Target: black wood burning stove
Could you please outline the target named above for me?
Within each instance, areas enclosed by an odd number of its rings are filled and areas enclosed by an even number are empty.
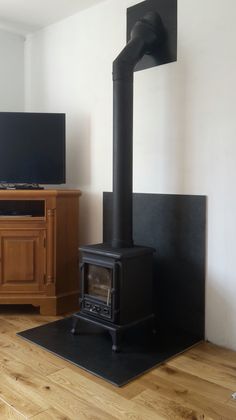
[[[74,334],[77,330],[77,323],[81,319],[103,327],[110,332],[112,339],[112,351],[118,351],[120,347],[120,339],[122,331],[137,324],[154,320],[152,301],[152,260],[154,250],[151,248],[133,245],[132,230],[132,162],[133,146],[132,142],[133,132],[133,77],[134,67],[144,54],[152,54],[152,51],[156,51],[165,38],[165,31],[160,16],[155,12],[149,12],[135,24],[131,33],[131,39],[113,63],[113,207],[112,240],[110,244],[98,244],[81,247],[81,297],[80,301],[81,309],[79,313],[74,315],[75,324],[72,330]]]
[[[112,339],[112,349],[117,352],[120,347],[120,340],[122,331],[141,322],[145,322],[154,319],[152,300],[152,259],[153,249],[144,247],[118,248],[113,248],[108,244],[96,244],[98,245],[85,246],[80,248],[82,255],[81,271],[82,271],[81,286],[81,310],[78,315],[80,319],[84,319],[105,328],[110,332]]]

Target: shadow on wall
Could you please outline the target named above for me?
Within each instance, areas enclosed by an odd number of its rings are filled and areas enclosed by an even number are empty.
[[[91,119],[89,115],[85,115],[80,111],[77,115],[70,113],[67,114],[67,184],[72,188],[78,188],[82,190],[82,195],[80,199],[79,222],[79,236],[80,244],[87,244],[93,242],[95,237],[101,237],[101,232],[97,232],[99,229],[98,225],[98,220],[102,220],[101,208],[102,195],[89,192],[92,183],[91,174]],[[96,214],[96,218],[94,218],[94,214]]]
[[[169,65],[166,70],[166,76],[163,87],[165,92],[164,99],[165,102],[164,107],[165,111],[164,116],[164,124],[165,130],[164,135],[166,142],[165,152],[166,156],[170,156],[176,164],[175,166],[175,172],[171,172],[171,174],[176,180],[174,185],[177,192],[184,193],[185,183],[185,169],[184,171],[185,164],[187,141],[188,141],[186,129],[187,125],[187,90],[188,86],[187,81],[187,74],[186,63],[181,59],[174,65]]]
[[[135,89],[134,137],[134,190],[141,192],[152,192],[183,193],[186,184],[185,175],[185,165],[187,141],[187,115],[188,111],[187,96],[188,83],[186,83],[187,75],[186,63],[181,58],[179,61],[141,72],[136,74]]]
[[[229,314],[233,312],[229,306],[229,302],[227,300],[227,294],[226,290],[222,286],[222,279],[216,281],[215,276],[208,275],[207,279],[206,288],[206,305],[207,309],[206,316],[206,339],[215,344],[225,346],[228,348],[233,347],[228,344],[233,341],[232,340],[231,332],[228,326],[230,322],[229,318]],[[235,327],[235,318],[232,323]]]
[[[80,245],[84,245],[101,242],[102,234],[102,228],[101,224],[102,220],[102,192],[96,193],[82,191],[82,196],[80,202],[80,232],[79,237]],[[96,215],[96,217],[93,216]]]
[[[49,112],[48,109],[49,91],[47,83],[47,63],[48,63],[46,51],[46,35],[42,30],[40,41],[37,45],[37,48],[34,48],[34,44],[30,37],[26,39],[25,48],[25,111],[38,112]],[[37,84],[35,82],[34,75],[36,75]],[[51,112],[56,112],[55,109]]]
[[[83,190],[88,188],[91,183],[91,125],[90,116],[85,115],[80,112],[79,115],[74,115],[70,113],[67,113],[67,129],[67,148],[66,152],[67,164],[67,184],[72,185]]]

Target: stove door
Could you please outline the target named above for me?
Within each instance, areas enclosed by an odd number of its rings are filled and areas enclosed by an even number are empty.
[[[115,295],[116,285],[116,264],[108,265],[101,265],[95,262],[84,261],[82,265],[82,310],[88,312],[92,315],[101,318],[109,320],[114,322],[115,318],[116,310],[115,311],[116,303]]]
[[[109,306],[111,305],[111,298],[112,280],[113,274],[112,269],[91,264],[87,265],[87,273],[85,281],[85,293]]]

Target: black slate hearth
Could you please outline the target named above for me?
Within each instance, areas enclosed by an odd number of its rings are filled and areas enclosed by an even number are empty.
[[[70,333],[73,321],[72,317],[70,317],[18,333],[19,336],[36,344],[62,358],[95,375],[104,379],[117,386],[121,386],[126,384],[133,379],[148,371],[159,364],[199,342],[199,339],[183,332],[171,330],[167,332],[160,331],[154,336],[149,329],[140,327],[131,329],[126,333],[123,344],[121,353],[115,353],[111,351],[110,335],[105,330],[88,323],[81,322],[80,329],[80,334],[76,336]]]

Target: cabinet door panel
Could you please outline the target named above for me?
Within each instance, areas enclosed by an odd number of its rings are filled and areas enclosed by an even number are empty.
[[[30,230],[28,231],[7,231],[1,232],[0,239],[1,239],[0,244],[1,262],[0,269],[0,290],[8,292],[38,292],[42,291],[44,288],[45,266],[45,249],[44,245],[45,237],[45,231],[41,230]]]

